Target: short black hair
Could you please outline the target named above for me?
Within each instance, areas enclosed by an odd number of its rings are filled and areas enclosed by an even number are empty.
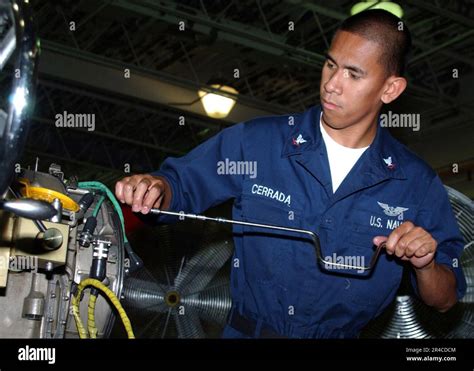
[[[386,68],[387,75],[404,76],[406,60],[411,48],[411,35],[405,23],[399,18],[387,11],[379,9],[369,9],[356,14],[346,19],[338,29],[344,31],[356,34],[366,39],[377,43],[383,47],[380,63]]]

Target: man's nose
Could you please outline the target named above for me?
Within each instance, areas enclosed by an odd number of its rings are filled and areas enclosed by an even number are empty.
[[[331,75],[328,80],[324,85],[324,89],[325,89],[327,93],[334,93],[338,95],[342,95],[342,79],[344,78],[344,74],[342,70],[338,70]]]

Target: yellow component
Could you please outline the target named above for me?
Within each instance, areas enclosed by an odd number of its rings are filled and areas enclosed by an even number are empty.
[[[78,297],[74,296],[73,295],[72,302],[72,313],[74,317],[77,329],[78,329],[79,335],[80,338],[83,339],[87,338],[87,332],[85,329],[80,317],[79,306],[79,302]]]
[[[90,295],[89,299],[88,310],[88,329],[90,336],[90,338],[97,338],[97,334],[98,332],[95,321],[95,307],[97,298],[98,297],[94,295]]]
[[[72,299],[72,306],[73,314],[79,333],[81,339],[87,338],[87,333],[81,320],[79,311],[80,299],[82,292],[87,286],[92,286],[104,293],[116,309],[119,314],[126,331],[129,339],[133,339],[135,338],[130,321],[125,311],[116,295],[111,290],[98,280],[96,279],[87,278],[80,282],[76,292]],[[88,320],[90,326],[91,322],[95,324],[94,312],[92,310],[92,317]],[[89,303],[89,314],[91,314],[90,305]]]
[[[59,199],[61,203],[63,208],[71,211],[76,212],[80,209],[79,205],[71,198],[64,194],[47,188],[31,186],[29,180],[23,178],[18,180],[18,181],[25,186],[22,188],[21,192],[24,197],[50,202],[53,202],[55,198]]]

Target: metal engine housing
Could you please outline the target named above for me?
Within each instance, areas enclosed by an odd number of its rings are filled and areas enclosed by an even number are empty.
[[[79,244],[78,237],[84,226],[84,220],[89,217],[98,201],[96,196],[92,204],[83,215],[63,209],[61,222],[43,222],[47,228],[56,227],[63,236],[63,243],[57,250],[49,251],[40,249],[34,238],[37,231],[33,221],[0,211],[0,312],[0,338],[78,338],[78,332],[72,314],[71,298],[73,286],[89,276],[93,255],[92,246],[84,247]],[[106,265],[106,278],[102,281],[120,298],[124,275],[124,244],[120,220],[116,211],[110,202],[104,200],[97,216],[97,225],[94,236],[111,242]],[[31,185],[63,194],[77,202],[91,189],[80,189],[70,182],[64,181],[62,173],[57,165],[50,167],[50,173],[42,173],[26,169],[21,176],[29,180]],[[115,316],[111,306],[103,296],[99,295],[95,311],[95,319],[98,332],[97,337],[107,337],[112,328]],[[86,290],[80,307],[81,319],[87,318],[87,304],[90,291]],[[12,198],[10,193],[6,198]]]

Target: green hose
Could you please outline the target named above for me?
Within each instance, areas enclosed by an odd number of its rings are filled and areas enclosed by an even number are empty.
[[[83,182],[78,182],[78,186],[82,188],[97,189],[103,191],[107,196],[113,205],[120,219],[122,227],[122,231],[123,235],[124,243],[128,243],[127,237],[125,233],[125,228],[124,219],[123,215],[122,210],[117,200],[114,195],[109,189],[109,188],[100,182],[96,181],[87,181]],[[94,210],[94,214],[97,208],[97,214],[99,206],[100,207],[104,197],[102,195],[102,200],[99,200],[98,206]]]
[[[98,202],[93,211],[93,214],[91,214],[95,217],[97,217],[99,210],[102,205],[103,201],[104,203],[105,197],[106,196],[101,196],[101,197]]]

